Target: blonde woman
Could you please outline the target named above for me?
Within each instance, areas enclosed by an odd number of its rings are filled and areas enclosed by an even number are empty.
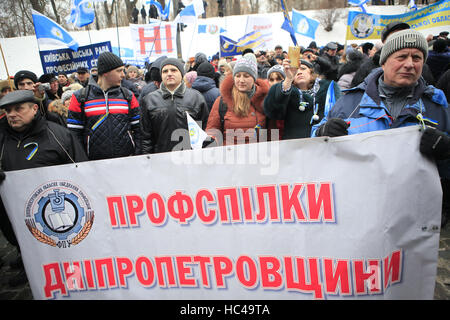
[[[223,145],[257,142],[259,137],[259,129],[266,127],[266,119],[263,109],[263,102],[269,88],[268,84],[266,79],[257,79],[257,62],[254,54],[250,53],[245,55],[236,62],[232,73],[225,77],[220,87],[220,96],[216,99],[209,116],[206,131],[209,135],[213,137],[220,146],[223,141]],[[224,110],[223,114],[220,110]]]

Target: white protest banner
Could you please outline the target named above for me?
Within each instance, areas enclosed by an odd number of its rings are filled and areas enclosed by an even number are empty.
[[[329,139],[325,137],[190,150],[9,172],[0,188],[1,195],[17,236],[33,295],[37,299],[355,299],[432,299],[437,268],[442,193],[438,173],[434,163],[421,155],[418,149],[420,137],[418,126]]]
[[[264,41],[265,42],[255,49],[259,50],[273,50],[274,47],[273,42],[272,23],[272,19],[265,16],[258,16],[249,15],[247,18],[247,23],[245,33],[249,33],[253,31],[260,31],[263,36]]]
[[[136,24],[130,24],[130,30],[136,59],[144,59],[149,58],[150,61],[155,61],[159,56],[177,57],[176,28],[176,24],[166,23],[159,22],[161,23],[156,23],[140,25]]]

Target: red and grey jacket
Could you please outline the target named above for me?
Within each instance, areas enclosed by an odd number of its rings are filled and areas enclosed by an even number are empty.
[[[79,90],[74,93],[70,101],[67,123],[67,127],[77,136],[84,147],[90,160],[106,159],[140,154],[141,141],[140,128],[140,118],[139,105],[137,99],[131,91],[122,87],[113,87],[104,92],[92,78],[87,87]]]

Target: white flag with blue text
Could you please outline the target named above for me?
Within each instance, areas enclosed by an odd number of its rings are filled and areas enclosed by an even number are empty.
[[[201,128],[194,119],[190,116],[188,112],[186,111],[188,127],[190,139],[190,142],[192,149],[201,149],[203,144],[203,142],[208,136],[206,132],[201,129]]]
[[[183,23],[187,24],[196,22],[198,16],[203,14],[204,12],[203,0],[193,0],[192,2],[181,11],[180,12],[174,20],[174,22],[179,23]]]
[[[39,44],[46,44],[62,46],[67,46],[74,51],[78,51],[77,50],[79,46],[78,44],[67,31],[58,24],[52,20],[38,12],[32,9],[32,15],[35,31],[36,37]]]

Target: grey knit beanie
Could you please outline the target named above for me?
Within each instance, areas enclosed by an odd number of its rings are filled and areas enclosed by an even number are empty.
[[[283,79],[286,78],[286,77],[283,66],[278,64],[276,64],[270,68],[267,72],[267,79],[269,79],[271,73],[276,72],[280,73],[282,75]]]
[[[256,56],[252,53],[247,53],[238,60],[235,65],[233,69],[233,78],[237,73],[241,72],[245,72],[249,74],[256,80],[258,77],[258,73]]]
[[[111,52],[106,51],[106,52],[101,53],[98,58],[98,75],[101,75],[124,65],[124,64],[120,57]]]
[[[424,58],[424,62],[426,61],[428,54],[428,45],[426,40],[424,36],[419,32],[415,30],[411,29],[407,29],[390,34],[382,48],[380,58],[380,65],[383,65],[390,55],[397,51],[407,48],[414,48],[418,49],[423,52]]]
[[[179,59],[173,58],[168,58],[164,60],[163,60],[160,67],[160,71],[161,75],[162,73],[163,68],[167,65],[172,65],[176,67],[181,73],[184,78],[185,72],[185,70],[183,64]]]

